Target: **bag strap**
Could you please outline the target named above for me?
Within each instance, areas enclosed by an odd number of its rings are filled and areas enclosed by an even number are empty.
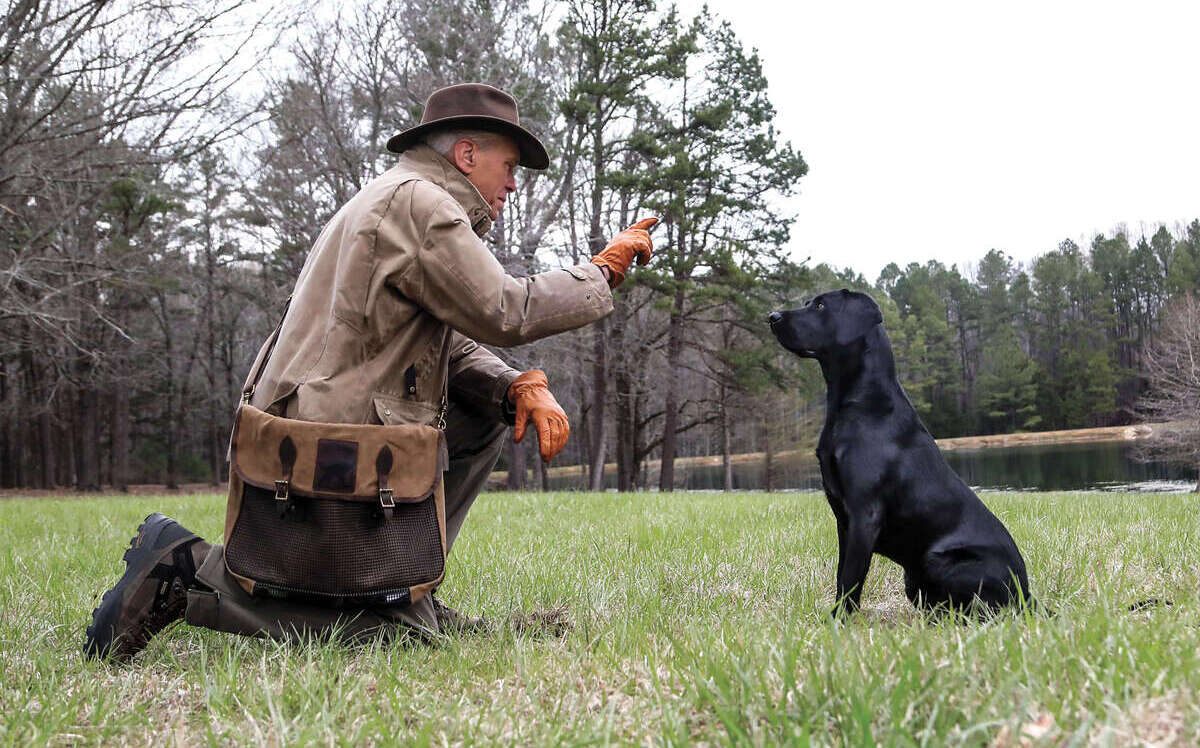
[[[392,469],[394,460],[389,446],[385,444],[380,450],[376,460],[377,482],[380,507],[385,521],[392,519],[395,505],[393,489],[388,486],[388,477]]]
[[[249,404],[251,398],[274,348],[293,297],[290,293],[283,306],[283,311],[277,324],[267,341],[264,354],[255,363],[242,392],[241,404]]]
[[[279,457],[283,479],[275,481],[275,494],[277,513],[280,519],[284,518],[289,511],[294,508],[294,501],[290,494],[290,484],[297,455],[297,450],[295,444],[290,436],[285,436],[281,441],[279,448]]]

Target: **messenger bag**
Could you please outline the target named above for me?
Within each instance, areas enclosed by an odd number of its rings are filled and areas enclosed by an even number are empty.
[[[443,475],[449,464],[444,430],[431,425],[372,425],[319,423],[274,416],[248,403],[280,331],[277,327],[247,386],[236,414],[230,447],[230,477],[225,529],[225,563],[228,571],[249,594],[337,607],[406,604],[419,600],[441,582],[445,569],[445,505]]]

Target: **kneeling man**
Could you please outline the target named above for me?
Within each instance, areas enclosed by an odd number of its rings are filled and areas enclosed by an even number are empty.
[[[509,277],[482,241],[515,189],[515,167],[545,169],[549,162],[545,147],[519,124],[515,99],[506,93],[480,83],[441,88],[428,99],[421,124],[392,137],[387,148],[400,154],[398,163],[350,199],[323,229],[305,262],[280,328],[259,353],[246,387],[250,404],[271,414],[308,421],[361,424],[444,424],[450,464],[444,475],[447,553],[498,458],[508,426],[515,425],[518,442],[532,420],[546,462],[564,447],[570,427],[541,370],[518,373],[478,343],[510,347],[601,320],[613,310],[611,289],[620,284],[635,257],[644,265],[651,253],[648,218],[621,232],[589,263],[523,278]],[[125,554],[126,573],[95,609],[83,649],[87,655],[117,659],[132,657],[164,626],[181,618],[194,625],[245,635],[285,636],[295,631],[323,632],[338,624],[343,634],[358,635],[400,624],[426,632],[479,629],[484,622],[462,616],[429,594],[412,604],[349,611],[249,596],[225,568],[222,545],[211,545],[170,519],[156,513],[146,519]]]

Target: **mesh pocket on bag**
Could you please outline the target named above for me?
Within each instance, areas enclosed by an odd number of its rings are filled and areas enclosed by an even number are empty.
[[[415,503],[396,503],[392,519],[383,522],[376,504],[294,497],[295,507],[284,519],[278,517],[274,492],[245,484],[240,511],[224,554],[230,571],[261,583],[332,598],[353,597],[406,588],[437,579],[443,573],[444,561],[434,496]]]

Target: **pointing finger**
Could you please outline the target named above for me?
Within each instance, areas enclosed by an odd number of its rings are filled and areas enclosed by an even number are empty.
[[[659,222],[659,218],[655,217],[648,217],[650,218],[645,218],[638,221],[628,228],[635,229],[648,230],[654,226]]]

